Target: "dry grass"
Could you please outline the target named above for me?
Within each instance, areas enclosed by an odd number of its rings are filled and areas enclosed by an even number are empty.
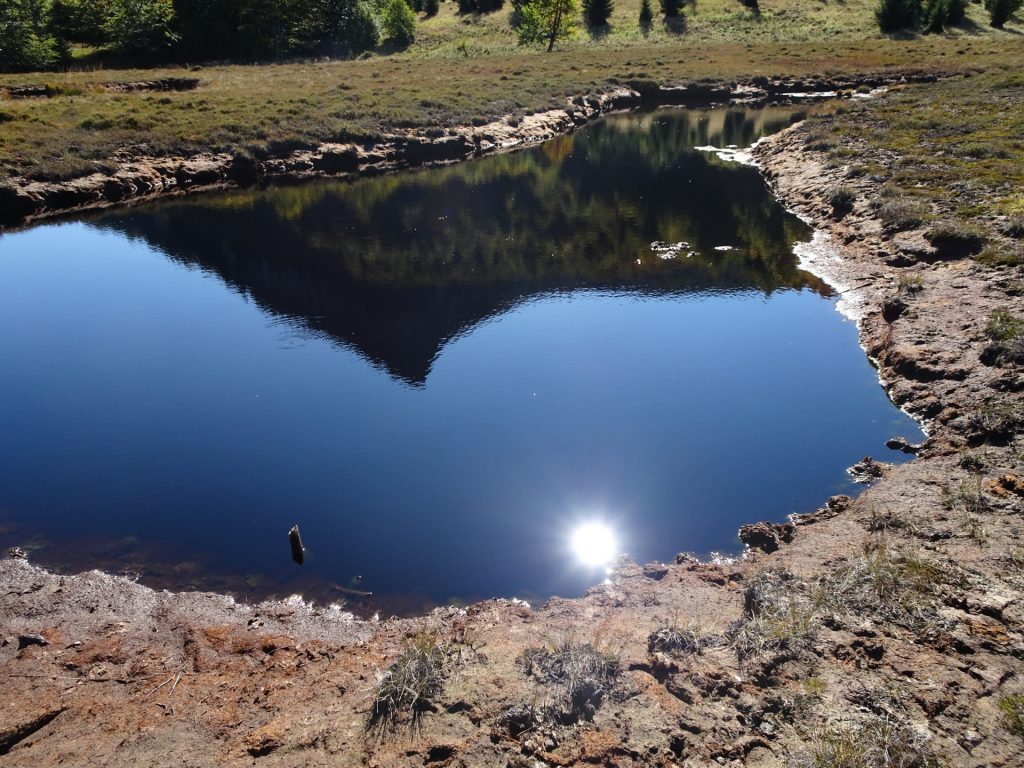
[[[400,656],[379,676],[372,695],[372,703],[367,722],[367,730],[375,732],[379,735],[395,731],[400,723],[406,722],[412,730],[417,727],[424,712],[435,710],[434,700],[443,693],[445,681],[449,674],[448,655],[445,645],[430,638],[420,638],[409,644]]]
[[[945,625],[939,614],[942,590],[949,587],[962,588],[967,584],[964,576],[947,566],[926,558],[910,550],[892,547],[883,534],[867,540],[858,558],[819,580],[817,586],[817,601],[823,611],[830,611],[836,615],[851,615],[895,623],[923,633],[943,629]]]
[[[549,720],[565,724],[573,724],[581,719],[591,720],[607,692],[611,690],[621,671],[621,665],[615,657],[600,650],[592,642],[577,642],[571,636],[552,641],[548,646],[528,648],[519,658],[528,676],[554,688],[550,702],[542,709]]]
[[[720,647],[726,644],[726,639],[720,634],[705,631],[701,626],[694,624],[682,627],[674,622],[664,625],[648,636],[648,651],[653,654],[662,653],[670,656],[701,655],[708,649]]]
[[[727,629],[727,639],[741,662],[765,655],[797,656],[811,644],[818,628],[819,604],[818,597],[807,583],[786,572],[768,571],[753,578],[744,589],[744,616]]]
[[[939,768],[941,763],[930,747],[927,735],[913,727],[905,718],[887,714],[865,717],[856,722],[835,724],[822,730],[813,737],[807,751],[790,764],[795,768]]]

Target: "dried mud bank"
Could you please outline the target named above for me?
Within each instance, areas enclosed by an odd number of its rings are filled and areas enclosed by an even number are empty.
[[[930,436],[917,461],[899,466],[868,464],[865,470],[878,478],[856,500],[834,497],[820,510],[783,525],[759,524],[744,529],[745,540],[761,548],[740,562],[705,564],[680,554],[672,564],[620,562],[609,580],[577,600],[554,599],[537,609],[503,599],[436,611],[419,619],[361,622],[337,609],[309,607],[296,600],[246,606],[217,595],[158,593],[121,578],[96,573],[58,577],[17,559],[0,560],[0,678],[6,682],[0,718],[0,766],[98,765],[281,766],[821,766],[1022,766],[1024,701],[1024,474],[1020,450],[1022,370],[1011,363],[985,365],[985,323],[994,307],[1024,308],[1011,287],[1020,276],[928,251],[914,232],[890,238],[873,219],[871,180],[861,180],[853,210],[834,220],[828,193],[842,173],[806,147],[799,125],[757,146],[756,157],[783,201],[823,229],[807,265],[829,272],[858,318],[863,342],[895,400],[929,424]]]
[[[312,150],[300,150],[278,157],[258,157],[235,153],[201,153],[191,157],[149,157],[126,148],[110,159],[114,169],[56,183],[19,177],[0,183],[0,227],[10,227],[62,214],[234,186],[294,182],[314,178],[345,178],[391,172],[411,167],[447,163],[522,148],[572,131],[605,112],[647,105],[707,106],[730,103],[747,105],[784,104],[862,87],[877,87],[902,82],[931,82],[939,76],[933,72],[909,71],[849,78],[758,78],[745,82],[708,82],[668,85],[640,81],[569,100],[566,107],[516,118],[509,117],[480,126],[457,127],[446,131],[414,131],[382,136],[378,142],[362,144],[325,143]],[[158,83],[103,83],[105,89],[141,90],[162,85]],[[46,96],[46,88],[18,88],[18,95]],[[187,81],[188,88],[200,87],[195,81]]]

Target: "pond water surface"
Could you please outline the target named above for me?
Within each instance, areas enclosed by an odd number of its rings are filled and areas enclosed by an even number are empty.
[[[921,436],[915,425],[888,401],[828,287],[799,269],[791,248],[811,232],[773,200],[757,172],[694,146],[744,144],[793,120],[787,111],[663,111],[606,117],[577,133],[528,150],[443,168],[361,180],[215,194],[102,214],[0,236],[0,542],[29,549],[34,561],[60,568],[126,570],[159,587],[224,589],[251,598],[299,592],[321,599],[347,598],[359,610],[409,611],[454,598],[572,596],[604,577],[605,558],[572,551],[573,531],[596,520],[613,533],[609,552],[629,552],[636,560],[669,559],[678,551],[737,553],[739,524],[812,510],[831,494],[856,492],[844,470],[867,453],[899,461],[882,446],[891,435]],[[290,561],[286,531],[298,522],[309,552],[302,567]]]

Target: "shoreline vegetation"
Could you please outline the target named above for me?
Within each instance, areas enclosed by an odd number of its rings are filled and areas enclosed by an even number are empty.
[[[979,5],[969,5],[974,28],[906,40],[878,38],[871,19],[848,24],[833,40],[796,21],[793,40],[678,40],[577,40],[549,55],[506,47],[487,52],[455,33],[431,48],[358,61],[174,70],[2,76],[3,85],[68,82],[82,94],[0,100],[1,156],[9,190],[40,183],[72,184],[84,176],[31,181],[27,175],[47,159],[73,164],[237,150],[259,123],[331,110],[329,93],[344,93],[353,116],[302,129],[313,153],[324,143],[370,144],[391,133],[441,130],[433,139],[458,140],[458,126],[521,125],[574,97],[637,83],[727,83],[859,74],[942,73],[937,82],[895,87],[875,99],[838,101],[758,145],[754,156],[778,197],[828,236],[802,255],[809,268],[845,289],[843,299],[856,307],[861,341],[893,401],[930,427],[914,462],[897,466],[876,463],[878,478],[857,498],[836,497],[788,524],[764,523],[747,532],[751,552],[738,563],[702,564],[681,553],[672,563],[619,563],[609,581],[580,598],[533,607],[497,599],[412,619],[358,622],[336,608],[311,607],[296,599],[244,606],[220,595],[154,592],[126,579],[96,573],[58,577],[15,558],[0,561],[0,661],[8,707],[0,725],[0,766],[66,763],[232,765],[514,766],[594,765],[820,767],[1015,766],[1024,747],[1024,452],[1024,76],[1019,72],[1020,20],[990,32]],[[81,86],[94,82],[150,80],[198,76],[196,91],[115,93]],[[140,120],[136,127],[80,128],[91,116]],[[215,115],[196,116],[194,141],[183,128],[201,98]],[[874,10],[852,1],[847,5],[820,4],[830,14]],[[700,30],[706,3],[690,16],[687,36]],[[171,152],[161,137],[184,138],[189,151]],[[270,93],[264,103],[250,103],[262,86]],[[239,135],[215,133],[237,120]]]
[[[366,152],[414,137],[417,145],[437,144],[504,123],[512,129],[538,114],[567,108],[622,87],[647,95],[661,88],[694,88],[697,102],[723,102],[722,91],[740,83],[758,87],[766,82],[871,83],[869,75],[887,80],[1011,68],[1018,65],[1021,25],[1014,15],[1001,30],[988,27],[983,6],[969,4],[964,20],[941,34],[879,34],[874,0],[811,4],[782,0],[754,11],[735,0],[710,0],[679,6],[685,31],[674,30],[662,13],[645,33],[637,24],[640,3],[619,1],[600,35],[586,26],[546,54],[542,46],[518,45],[513,31],[518,12],[512,3],[485,12],[463,11],[454,3],[441,3],[435,16],[419,12],[415,42],[403,48],[386,47],[350,60],[313,57],[232,64],[208,63],[204,60],[138,69],[139,58],[75,41],[66,71],[0,73],[0,227],[43,212],[81,207],[86,178],[113,180],[90,195],[113,201],[223,182],[251,183],[276,164],[335,145],[356,146]],[[211,156],[227,156],[232,172],[219,180],[190,172],[189,161],[204,161]],[[139,193],[117,180],[119,172],[136,164],[157,169]],[[343,161],[337,169],[320,168],[317,173],[350,173]],[[47,195],[47,202],[27,202],[22,195]]]

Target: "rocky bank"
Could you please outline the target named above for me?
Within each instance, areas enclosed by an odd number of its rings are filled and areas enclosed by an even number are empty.
[[[298,599],[246,606],[218,595],[158,593],[122,578],[96,573],[59,577],[14,557],[0,562],[0,675],[5,683],[0,716],[0,766],[96,765],[279,766],[719,766],[887,765],[1024,766],[1024,734],[1013,729],[1012,707],[1024,704],[1024,461],[1021,451],[1023,373],[1020,365],[991,355],[984,325],[997,306],[1024,313],[1016,273],[928,251],[917,232],[887,233],[875,216],[871,179],[859,178],[851,208],[838,218],[830,194],[845,172],[806,146],[800,125],[758,144],[754,156],[782,200],[821,229],[801,258],[843,292],[842,308],[858,320],[862,342],[892,398],[926,425],[930,434],[916,461],[896,467],[877,462],[874,481],[855,501],[839,496],[785,526],[758,524],[743,533],[756,548],[740,562],[701,563],[681,554],[672,564],[619,562],[610,580],[575,600],[553,599],[541,607],[494,599],[465,609],[443,608],[418,619],[360,622],[339,609],[309,607]]]

